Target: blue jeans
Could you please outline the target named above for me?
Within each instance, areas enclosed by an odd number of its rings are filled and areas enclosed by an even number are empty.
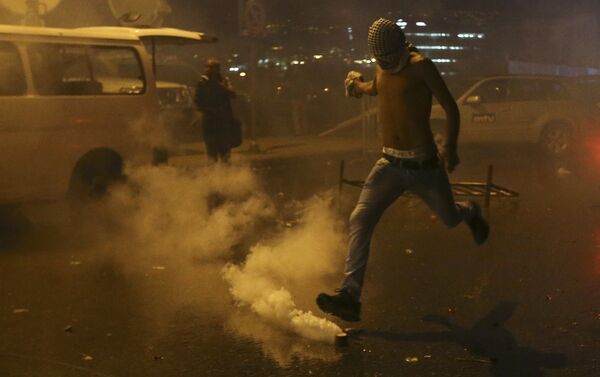
[[[375,164],[366,180],[358,201],[350,217],[349,228],[349,246],[345,269],[345,278],[341,287],[357,300],[360,299],[370,248],[371,238],[376,225],[384,211],[400,196],[406,191],[410,191],[420,197],[437,215],[447,226],[454,227],[464,221],[470,220],[475,214],[472,203],[455,203],[447,173],[442,166],[430,169],[407,169],[393,165],[386,158],[381,158]]]

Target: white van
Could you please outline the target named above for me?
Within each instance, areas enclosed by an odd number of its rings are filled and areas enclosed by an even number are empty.
[[[124,159],[150,158],[151,147],[161,145],[163,134],[159,122],[159,103],[152,59],[156,43],[211,42],[215,39],[198,33],[172,29],[139,29],[115,27],[103,27],[72,29],[40,28],[7,25],[0,28],[0,204],[13,203],[54,198],[68,194],[91,193],[105,189],[107,181],[120,178]],[[150,51],[144,47],[144,41],[151,47]]]

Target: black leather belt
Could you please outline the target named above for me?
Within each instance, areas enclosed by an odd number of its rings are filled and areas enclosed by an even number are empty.
[[[437,156],[427,160],[420,161],[409,159],[403,159],[392,156],[383,153],[383,157],[393,165],[397,167],[414,170],[430,170],[438,168],[440,165]]]

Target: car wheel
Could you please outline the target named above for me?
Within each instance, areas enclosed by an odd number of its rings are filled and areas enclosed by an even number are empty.
[[[540,146],[544,152],[554,156],[564,156],[572,147],[572,131],[569,126],[562,124],[549,124],[543,130],[540,139]]]

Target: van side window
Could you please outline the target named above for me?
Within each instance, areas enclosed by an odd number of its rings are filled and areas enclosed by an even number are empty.
[[[144,92],[145,88],[145,84],[144,77],[140,61],[135,50],[130,48],[93,46],[89,48],[89,53],[93,72],[96,80],[103,84],[103,94],[140,94]]]
[[[22,62],[17,49],[12,43],[0,42],[0,96],[13,96],[24,95],[26,91],[26,82],[23,70]]]
[[[80,45],[48,44],[39,43],[28,45],[28,52],[30,59],[34,84],[39,95],[99,95],[112,94],[127,95],[140,94],[144,92],[145,84],[140,61],[134,49],[129,48]]]

